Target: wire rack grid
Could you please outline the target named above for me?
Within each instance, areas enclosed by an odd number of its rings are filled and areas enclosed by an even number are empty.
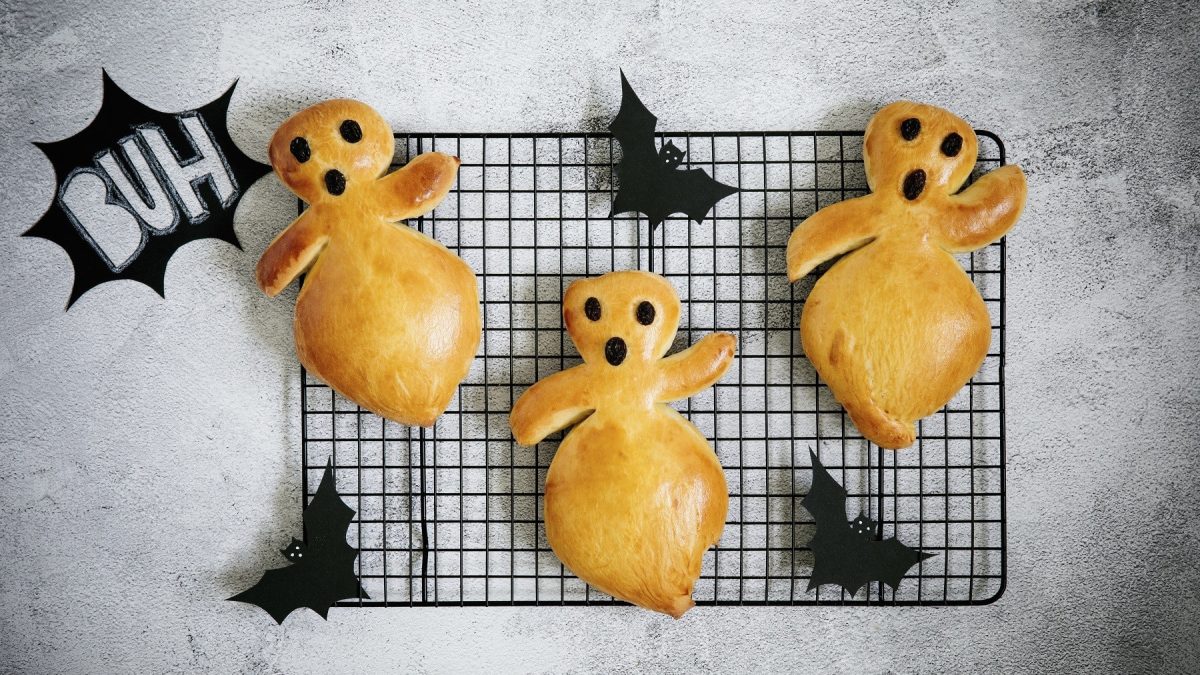
[[[548,545],[541,521],[542,487],[562,432],[531,448],[515,445],[506,420],[513,401],[534,381],[581,362],[562,326],[560,300],[574,279],[620,269],[650,269],[670,279],[684,303],[674,352],[712,331],[730,331],[739,338],[736,363],[716,386],[675,406],[713,442],[731,491],[724,537],[706,555],[694,595],[698,605],[949,605],[989,603],[1001,595],[1005,586],[1004,371],[1004,241],[958,258],[984,296],[993,324],[992,347],[979,374],[944,409],[919,423],[916,446],[893,453],[863,440],[803,354],[796,330],[804,299],[826,265],[793,286],[786,281],[784,251],[793,226],[822,206],[865,193],[861,132],[660,133],[686,151],[686,162],[741,191],[721,201],[701,224],[676,215],[652,231],[643,216],[610,217],[618,147],[609,134],[397,134],[397,164],[429,149],[451,153],[463,160],[456,188],[434,212],[409,224],[444,243],[477,270],[484,313],[484,334],[475,363],[449,408],[432,429],[408,428],[362,410],[304,372],[301,376],[304,496],[311,498],[327,460],[332,457],[338,490],[357,513],[348,538],[360,551],[357,566],[367,597],[339,602],[341,606],[601,605],[615,602],[565,571]],[[800,504],[810,483],[809,448],[847,489],[849,517],[861,510],[877,522],[877,533],[935,554],[912,569],[896,591],[878,582],[854,597],[831,585],[810,590],[812,518]],[[991,133],[981,132],[976,176],[1005,163],[1003,144]]]

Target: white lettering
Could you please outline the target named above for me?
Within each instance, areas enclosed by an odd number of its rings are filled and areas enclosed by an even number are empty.
[[[119,272],[137,257],[144,247],[150,234],[171,232],[180,222],[180,207],[192,224],[204,221],[211,211],[199,192],[199,185],[208,182],[223,208],[231,206],[239,194],[232,171],[206,124],[197,113],[188,113],[176,117],[195,150],[195,156],[184,161],[159,127],[149,124],[138,128],[137,133],[120,140],[118,145],[124,161],[120,161],[114,151],[105,150],[95,156],[96,168],[78,168],[64,180],[58,199],[69,219],[114,272]],[[143,148],[150,150],[148,158]]]
[[[201,222],[208,216],[209,210],[199,194],[198,186],[207,180],[213,188],[222,206],[230,206],[239,194],[230,168],[202,118],[195,113],[178,116],[179,121],[197,153],[195,157],[185,162],[181,161],[179,153],[171,147],[160,128],[150,125],[140,127],[139,133],[156,158],[191,223]]]
[[[85,239],[89,241],[112,271],[119,272],[135,258],[144,245],[145,233],[138,221],[126,208],[110,200],[108,196],[109,184],[102,175],[91,169],[78,169],[68,176],[61,188],[60,199],[63,209]]]
[[[164,232],[172,230],[178,221],[177,210],[160,181],[156,171],[151,168],[135,136],[131,136],[121,140],[119,144],[128,163],[133,168],[135,175],[129,176],[110,151],[104,151],[96,156],[96,162],[108,175],[113,184],[132,210],[146,226],[155,231]],[[138,190],[133,183],[132,178],[137,178],[143,190]]]

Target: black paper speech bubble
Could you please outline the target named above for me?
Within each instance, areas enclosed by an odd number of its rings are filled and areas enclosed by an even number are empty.
[[[226,127],[226,113],[236,82],[216,100],[193,110],[174,113],[159,112],[133,99],[103,71],[103,99],[99,112],[87,127],[71,137],[56,142],[34,143],[49,157],[56,174],[56,198],[39,221],[21,236],[45,238],[61,246],[70,258],[76,275],[67,308],[92,288],[109,281],[128,279],[144,283],[164,298],[165,271],[170,258],[184,244],[202,238],[216,238],[241,248],[233,228],[233,215],[238,202],[252,183],[271,170],[269,166],[250,159],[233,142]]]

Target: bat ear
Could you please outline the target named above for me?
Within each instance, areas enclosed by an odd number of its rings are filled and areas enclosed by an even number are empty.
[[[303,541],[300,540],[293,537],[289,545],[280,551],[284,556],[290,560],[289,553],[298,552],[302,553],[306,550],[306,546]]]

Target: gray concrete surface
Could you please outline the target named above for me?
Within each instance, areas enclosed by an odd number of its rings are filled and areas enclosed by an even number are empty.
[[[459,3],[357,2],[91,2],[0,4],[0,175],[6,188],[0,214],[0,671],[59,672],[463,670],[485,666],[500,670],[1168,671],[1200,671],[1199,525],[1197,431],[1200,186],[1199,4],[1161,2],[816,2]],[[230,110],[234,139],[259,160],[275,126],[296,108],[336,94],[373,102],[398,129],[487,131],[595,129],[610,114],[616,68],[638,74],[640,90],[673,91],[654,110],[678,129],[860,128],[879,105],[902,96],[939,103],[1000,134],[1030,177],[1029,209],[1008,241],[1009,586],[995,606],[962,609],[704,608],[677,622],[629,608],[334,610],[328,623],[307,612],[281,628],[223,598],[246,584],[297,525],[298,413],[288,303],[267,301],[249,281],[258,253],[286,220],[291,198],[272,178],[256,185],[242,203],[236,224],[246,252],[212,240],[187,246],[169,266],[166,301],[132,282],[104,285],[64,314],[71,274],[65,254],[48,242],[17,237],[41,215],[52,196],[51,165],[29,141],[61,139],[83,127],[97,107],[102,65],[134,96],[162,110],[195,107],[242,78]]]

